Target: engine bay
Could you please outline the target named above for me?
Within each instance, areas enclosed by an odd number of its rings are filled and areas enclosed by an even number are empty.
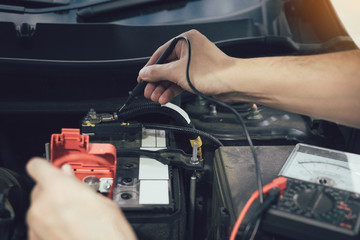
[[[0,239],[27,239],[25,216],[34,183],[25,171],[25,166],[31,157],[38,156],[45,158],[57,166],[69,162],[77,178],[101,194],[112,199],[123,211],[140,239],[228,239],[237,216],[252,193],[257,189],[254,162],[244,129],[232,112],[197,95],[185,92],[166,105],[155,103],[139,95],[119,113],[120,108],[135,85],[138,74],[156,48],[178,34],[196,28],[205,35],[229,56],[244,58],[317,54],[354,49],[355,45],[339,22],[328,0],[312,1],[291,0],[231,2],[234,9],[212,1],[177,1],[176,7],[161,3],[148,9],[130,8],[88,18],[78,17],[76,8],[64,11],[47,12],[40,6],[44,13],[16,13],[17,8],[7,7],[0,15],[0,27],[3,36],[0,40],[0,72],[1,76],[0,101],[0,197],[2,221]],[[277,177],[282,166],[297,144],[304,144],[352,153],[359,153],[360,134],[358,130],[327,121],[247,102],[242,102],[231,105],[242,117],[259,156],[260,171],[266,184]],[[273,209],[259,229],[258,239],[292,239],[289,234],[279,235],[270,230],[272,219],[282,220]],[[356,238],[360,219],[356,215],[352,220],[341,222],[343,228],[354,228]],[[344,201],[358,212],[358,197],[344,194],[352,199]],[[96,156],[89,162],[85,161],[88,155]],[[243,221],[253,223],[254,219],[248,217]],[[76,157],[72,159],[60,159],[67,155]],[[344,215],[349,216],[346,208],[342,205]],[[353,231],[346,236],[352,239]],[[308,222],[304,220],[304,229]],[[85,3],[79,0],[76,4]]]
[[[140,96],[120,113],[115,112],[98,112],[93,108],[85,115],[75,115],[68,119],[69,123],[64,122],[61,115],[36,115],[36,119],[30,116],[1,120],[9,123],[2,125],[7,137],[2,139],[3,156],[7,156],[3,162],[5,169],[14,169],[23,176],[17,176],[26,184],[20,185],[15,194],[27,195],[31,185],[31,179],[25,177],[24,166],[27,160],[23,155],[36,155],[51,159],[62,159],[54,148],[57,144],[61,146],[72,139],[81,141],[81,145],[108,144],[115,148],[112,153],[117,161],[112,163],[112,175],[101,176],[107,168],[103,165],[93,162],[80,162],[64,161],[71,164],[76,174],[83,174],[80,180],[89,185],[101,194],[108,196],[111,188],[111,197],[122,209],[140,239],[221,239],[228,238],[232,214],[226,214],[223,195],[218,192],[225,191],[226,186],[219,183],[219,168],[214,165],[214,159],[223,159],[215,156],[219,149],[227,150],[235,147],[250,150],[241,128],[233,115],[225,110],[217,107],[196,96],[184,96],[183,110],[174,104],[162,106]],[[340,132],[338,126],[332,123],[313,120],[308,117],[247,103],[234,105],[245,120],[257,150],[267,149],[265,155],[260,154],[265,180],[271,180],[276,174],[284,160],[297,143],[305,143],[320,146],[340,149],[345,146],[345,139],[341,140],[333,135]],[[23,211],[15,215],[24,217],[27,202],[24,198],[13,202],[15,210]],[[252,167],[245,177],[240,177],[255,190],[255,173]],[[7,144],[21,141],[21,150],[10,148],[5,143],[5,139]],[[77,150],[70,147],[71,151],[60,155],[76,156]],[[44,128],[48,121],[52,123],[48,130],[39,132],[39,127]],[[23,165],[9,159],[23,159]],[[248,156],[245,161],[253,164],[253,158]],[[17,122],[17,127],[11,131],[9,126]],[[97,154],[94,147],[90,147],[92,154]],[[14,229],[20,233],[22,224]],[[26,123],[30,120],[33,124],[29,127]],[[159,230],[153,232],[154,226]],[[88,140],[80,140],[86,136]]]

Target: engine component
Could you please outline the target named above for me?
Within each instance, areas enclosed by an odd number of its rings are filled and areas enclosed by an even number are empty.
[[[317,131],[317,129],[311,129],[310,120],[305,116],[287,112],[271,108],[248,103],[237,103],[232,105],[243,118],[250,134],[253,140],[261,141],[267,145],[272,145],[275,139],[282,145],[294,144],[297,142],[302,142],[313,143],[324,142],[324,140]],[[188,113],[196,129],[204,131],[222,140],[231,141],[245,140],[245,136],[242,129],[234,115],[224,108],[219,106],[215,106],[203,99],[197,97],[196,99],[185,104],[184,108]],[[271,143],[267,142],[271,139]]]

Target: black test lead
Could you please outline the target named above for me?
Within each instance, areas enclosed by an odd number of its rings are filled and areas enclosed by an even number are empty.
[[[141,80],[134,88],[129,94],[129,96],[126,100],[125,102],[118,111],[119,112],[121,112],[124,107],[136,96],[142,93],[144,90],[147,83],[145,81]],[[161,64],[165,62],[165,61],[169,56],[175,47],[180,38],[174,38],[170,44],[165,50],[155,63],[156,64]]]

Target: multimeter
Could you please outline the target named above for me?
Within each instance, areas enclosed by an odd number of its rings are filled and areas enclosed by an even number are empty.
[[[264,216],[262,226],[262,230],[294,239],[339,239],[343,240],[352,239],[359,239],[360,221],[360,155],[353,154],[304,144],[297,144],[284,165],[279,174],[287,178],[287,187],[284,191],[283,195],[276,204],[271,207]]]

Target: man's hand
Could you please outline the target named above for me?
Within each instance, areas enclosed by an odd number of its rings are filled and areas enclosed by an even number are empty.
[[[180,40],[177,44],[174,50],[167,60],[167,63],[163,64],[153,65],[160,56],[170,44],[172,39],[156,50],[146,65],[139,73],[138,81],[144,80],[148,83],[145,89],[144,96],[163,105],[179,94],[184,90],[191,91],[186,79],[186,67],[188,59],[188,46],[184,40]],[[230,91],[231,89],[224,80],[230,72],[229,70],[235,63],[234,59],[226,55],[202,34],[195,30],[192,30],[180,35],[187,37],[191,43],[191,47],[192,51],[191,56],[190,79],[195,87],[201,92],[207,95],[218,95]]]
[[[36,181],[36,185],[33,190],[31,196],[31,205],[27,213],[28,233],[29,240],[50,240],[54,239],[79,240],[85,239],[90,240],[98,240],[102,239],[111,240],[127,239],[126,240],[136,239],[134,232],[121,211],[115,203],[97,193],[74,177],[66,165],[63,171],[55,168],[44,159],[35,158],[30,160],[27,166],[27,170],[30,176]]]
[[[333,53],[304,56],[261,57],[244,59],[230,57],[225,54],[204,36],[194,29],[181,35],[187,37],[191,44],[190,80],[195,87],[205,95],[209,95],[226,102],[251,102],[335,122],[349,126],[360,128],[360,96],[359,92],[360,86],[360,49]],[[154,53],[147,64],[139,73],[138,81],[143,80],[148,83],[145,89],[144,96],[163,105],[184,90],[191,91],[186,79],[186,66],[188,58],[188,48],[185,41],[180,40],[165,64],[152,65],[172,41],[170,40]]]

